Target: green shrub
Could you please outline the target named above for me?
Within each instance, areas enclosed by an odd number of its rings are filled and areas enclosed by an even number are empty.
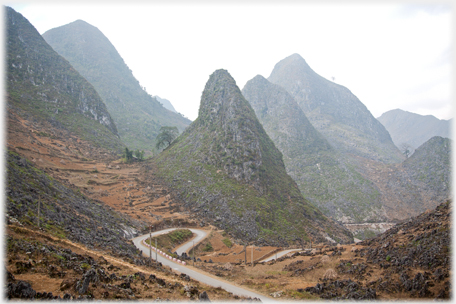
[[[212,251],[213,249],[213,248],[211,244],[212,243],[207,243],[203,249],[201,250],[205,252]]]
[[[232,243],[230,239],[228,238],[226,238],[221,241],[229,248],[231,248],[233,244]]]

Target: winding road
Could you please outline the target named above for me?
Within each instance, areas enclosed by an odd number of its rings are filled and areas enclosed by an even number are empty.
[[[227,291],[239,296],[258,298],[263,302],[275,302],[273,299],[266,296],[244,288],[240,287],[216,277],[208,274],[204,274],[195,270],[190,266],[185,266],[180,263],[171,260],[159,254],[157,256],[156,251],[152,250],[152,258],[155,259],[156,257],[159,262],[170,267],[174,270],[178,272],[187,274],[193,279],[214,287],[220,287]],[[207,236],[207,231],[196,229],[189,229],[197,236],[193,239],[180,247],[175,251],[180,255],[185,252],[193,246],[193,241],[195,245]],[[149,234],[145,234],[134,238],[132,240],[136,247],[140,249],[145,256],[149,257],[150,248],[143,244],[143,240],[149,238]],[[178,228],[170,228],[152,233],[152,236],[168,233]]]

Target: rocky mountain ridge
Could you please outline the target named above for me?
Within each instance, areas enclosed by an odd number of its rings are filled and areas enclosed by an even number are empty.
[[[148,152],[155,149],[155,140],[161,126],[176,126],[181,132],[190,124],[190,120],[177,113],[168,110],[155,98],[150,95],[143,89],[109,39],[97,28],[80,19],[69,24],[52,29],[44,33],[43,37],[57,52],[68,60],[78,72],[86,78],[96,89],[104,101],[116,124],[122,141],[131,149],[143,149]]]
[[[344,152],[387,163],[396,163],[402,161],[403,157],[392,141],[390,136],[386,130],[372,115],[361,101],[346,88],[323,78],[311,69],[304,59],[299,54],[293,54],[276,64],[268,80],[285,88],[294,98],[314,127],[337,149]]]
[[[355,300],[370,299],[378,299],[378,295],[382,295],[382,299],[451,299],[451,278],[450,243],[452,203],[448,201],[439,205],[435,208],[401,223],[381,234],[357,244],[363,248],[352,247],[355,255],[351,260],[341,260],[333,275],[325,277],[321,282],[314,286],[306,288],[304,290],[318,296],[323,299],[332,299],[336,300],[345,299]],[[349,275],[350,279],[341,279],[340,277]],[[374,274],[377,270],[381,271],[379,275]]]
[[[198,118],[170,146],[162,152],[154,162],[156,175],[161,177],[170,189],[176,190],[175,196],[187,210],[191,210],[194,215],[204,219],[229,232],[234,236],[245,241],[263,243],[287,243],[298,237],[324,241],[328,238],[343,242],[348,242],[352,238],[345,228],[323,216],[316,208],[303,198],[295,182],[286,174],[281,155],[256,118],[253,110],[242,95],[233,78],[224,70],[217,70],[210,77],[203,92]]]

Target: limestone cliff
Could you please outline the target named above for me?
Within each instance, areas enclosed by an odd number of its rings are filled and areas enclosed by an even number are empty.
[[[325,241],[332,239],[338,242],[347,242],[352,240],[350,233],[339,224],[327,218],[316,208],[303,198],[295,182],[287,175],[282,159],[282,155],[268,136],[257,119],[253,110],[242,95],[233,78],[224,70],[217,70],[210,76],[202,95],[198,118],[166,149],[154,161],[157,173],[175,192],[182,205],[196,215],[241,239],[262,244],[286,244],[294,241],[298,238]]]

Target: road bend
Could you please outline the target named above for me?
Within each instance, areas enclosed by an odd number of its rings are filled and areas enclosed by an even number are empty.
[[[152,250],[152,259],[157,259],[157,261],[172,268],[175,271],[189,275],[193,279],[214,287],[220,287],[223,289],[236,295],[254,298],[258,298],[263,302],[276,302],[273,299],[261,294],[240,287],[216,277],[207,275],[194,270],[187,266],[182,265],[181,263],[175,262],[159,254],[154,250]],[[195,245],[207,236],[207,232],[199,229],[188,229],[197,235],[196,238],[181,246],[176,250],[179,255],[189,250],[193,245],[193,241]],[[134,238],[132,240],[136,247],[142,251],[145,256],[149,257],[149,248],[143,244],[143,240],[149,239],[149,234],[145,234]],[[152,236],[168,233],[178,228],[170,228],[152,233]],[[153,238],[152,243],[153,245]]]

